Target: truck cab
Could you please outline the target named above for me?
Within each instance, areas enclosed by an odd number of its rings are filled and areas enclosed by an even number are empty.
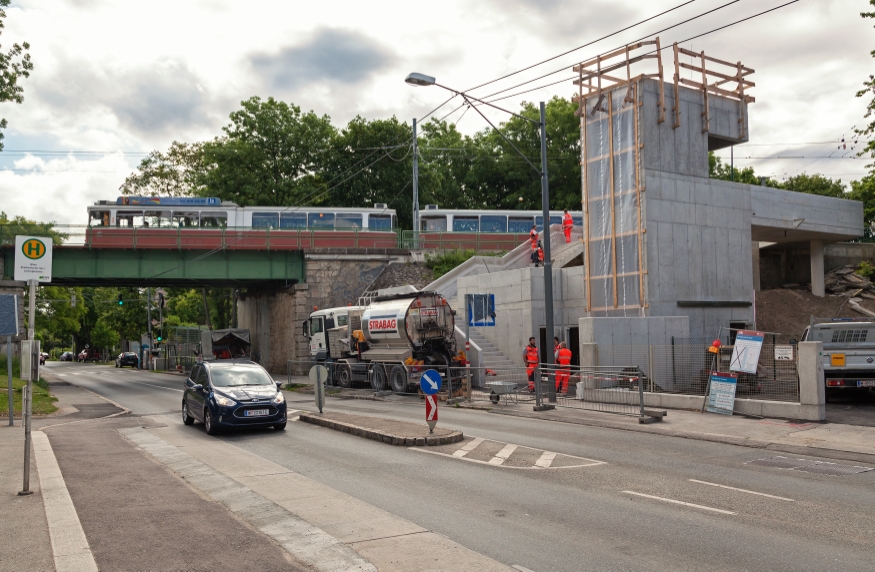
[[[349,325],[351,316],[360,315],[364,307],[356,306],[342,307],[316,310],[310,314],[309,318],[303,322],[303,334],[309,341],[309,354],[319,360],[323,360],[329,357],[328,330]]]
[[[812,324],[802,333],[802,341],[819,341],[823,343],[822,357],[827,391],[832,393],[840,391],[863,390],[875,391],[875,318],[834,318],[832,319],[812,319]]]

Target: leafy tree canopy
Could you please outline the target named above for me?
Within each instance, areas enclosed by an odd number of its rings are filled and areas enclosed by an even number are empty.
[[[19,78],[28,78],[33,67],[30,55],[28,51],[30,47],[29,42],[13,43],[11,48],[5,52],[0,51],[0,103],[5,102],[23,103],[23,88],[19,82]],[[5,10],[10,4],[10,0],[0,0],[0,33],[2,33],[6,16]],[[8,126],[6,119],[0,119],[0,129],[4,129]],[[0,132],[0,152],[3,148],[3,134]]]

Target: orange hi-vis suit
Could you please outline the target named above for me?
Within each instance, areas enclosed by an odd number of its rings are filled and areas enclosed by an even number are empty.
[[[534,391],[535,387],[534,380],[534,374],[539,361],[538,349],[530,344],[527,344],[524,350],[524,357],[526,365],[526,370],[528,377],[528,387],[530,391]]]
[[[534,229],[533,228],[530,232],[530,238],[531,248],[532,250],[536,250],[538,246],[538,242],[539,236],[538,232]]]
[[[562,226],[565,235],[566,243],[571,243],[571,234],[573,226],[573,220],[570,214],[566,213],[563,218]]]
[[[556,390],[560,393],[566,393],[568,390],[568,385],[570,377],[570,367],[572,356],[572,352],[567,348],[560,348],[559,351],[557,361],[560,366],[556,374]]]
[[[543,248],[539,247],[537,250],[537,254],[538,260],[539,263],[543,264],[544,260],[544,253]]]

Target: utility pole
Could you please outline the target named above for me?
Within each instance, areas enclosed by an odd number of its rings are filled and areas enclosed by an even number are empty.
[[[24,496],[33,494],[29,487],[30,475],[30,461],[32,445],[31,424],[31,412],[32,392],[34,372],[38,375],[38,369],[39,359],[37,345],[35,339],[35,303],[37,280],[29,280],[29,313],[28,336],[30,356],[30,371],[26,385],[24,389],[22,415],[25,431],[24,465],[23,470],[23,489],[17,494]]]
[[[148,343],[148,354],[146,358],[147,367],[144,369],[151,369],[151,361],[153,341],[152,340],[151,306],[151,288],[147,286],[147,321]]]
[[[412,162],[413,168],[413,178],[412,182],[413,192],[413,204],[412,208],[413,222],[413,249],[418,248],[419,220],[419,209],[418,180],[418,152],[417,129],[417,119],[413,118],[412,127],[413,125],[413,139],[412,146],[413,158]]]
[[[553,312],[553,298],[551,248],[550,216],[549,209],[549,188],[547,164],[546,126],[545,103],[541,101],[540,106],[541,165],[542,208],[543,224],[544,271],[545,305],[546,348],[548,355],[553,355],[550,351],[554,335]],[[548,398],[550,403],[556,403],[556,394],[555,383],[548,383]],[[538,391],[536,409],[554,409],[554,405],[541,405],[540,400],[540,394]],[[539,370],[535,381],[539,383],[541,376]]]

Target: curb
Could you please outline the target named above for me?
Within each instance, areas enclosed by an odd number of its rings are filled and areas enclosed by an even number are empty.
[[[344,422],[327,419],[303,411],[299,417],[300,421],[306,422],[361,437],[397,446],[431,446],[444,445],[459,442],[465,438],[461,431],[454,431],[447,435],[422,437],[408,437],[392,434],[382,431],[370,429]]]
[[[869,463],[875,465],[875,455],[837,449],[830,449],[800,445],[794,445],[739,437],[707,435],[683,431],[654,431],[640,425],[628,425],[606,421],[587,419],[576,419],[564,417],[559,418],[533,413],[514,411],[504,411],[497,409],[489,409],[489,413],[580,425],[593,427],[624,430],[628,431],[725,444],[772,451],[840,460]]]

